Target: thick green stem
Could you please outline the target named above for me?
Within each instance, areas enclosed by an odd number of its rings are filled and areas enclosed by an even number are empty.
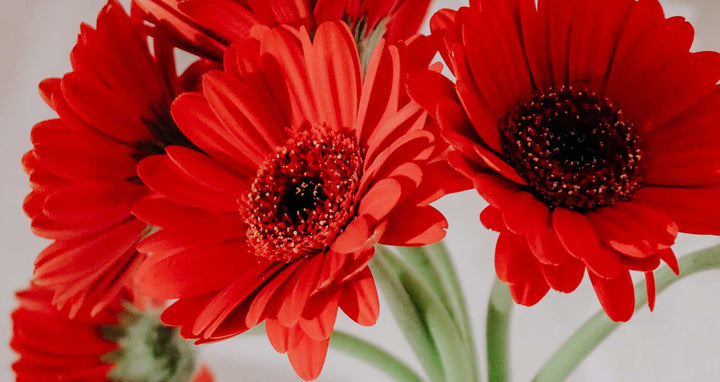
[[[451,260],[447,249],[444,244],[441,242],[439,243],[423,247],[431,260],[440,277],[441,281],[451,298],[452,313],[459,325],[463,333],[463,336],[469,340],[473,355],[475,352],[471,326],[463,292],[454,266]]]
[[[606,314],[601,310],[592,317],[562,345],[558,351],[552,356],[535,377],[534,382],[554,382],[563,380],[577,367],[580,362],[621,324],[607,318]],[[656,290],[658,294],[666,288],[676,282],[691,275],[702,271],[720,268],[720,244],[685,256],[679,260],[680,276],[676,276],[667,266],[655,272]],[[636,310],[647,303],[647,294],[643,281],[635,286],[636,296]]]
[[[377,283],[382,292],[384,298],[386,298],[392,314],[408,342],[413,349],[420,362],[432,382],[445,382],[445,377],[440,356],[431,334],[422,317],[418,308],[386,258],[393,255],[388,249],[381,246],[376,246],[377,253],[370,263],[371,269]]]
[[[425,382],[422,378],[402,361],[386,351],[376,346],[350,334],[335,329],[330,340],[330,348],[337,350],[356,357],[372,365],[379,370],[384,372],[399,382]],[[265,325],[262,323],[245,332],[245,335],[265,335]]]
[[[478,370],[476,350],[468,313],[466,308],[464,295],[458,279],[457,274],[445,245],[441,242],[436,244],[420,247],[400,247],[396,248],[402,255],[427,283],[439,298],[457,326],[466,347],[471,363],[473,381],[478,381],[479,374]]]
[[[361,359],[387,374],[399,382],[423,382],[423,379],[419,376],[403,362],[399,360],[389,353],[357,337],[339,331],[335,331],[332,336],[330,342],[330,347]]]
[[[504,382],[509,381],[510,374],[509,365],[509,329],[512,310],[513,302],[508,286],[504,283],[496,278],[492,286],[487,315],[486,333],[487,347],[488,371],[488,380],[492,382]]]
[[[373,261],[383,263],[393,272],[397,280],[407,294],[418,315],[428,332],[433,346],[436,350],[441,363],[441,369],[444,375],[432,378],[433,382],[443,380],[449,382],[473,381],[471,360],[467,351],[459,329],[440,299],[433,291],[426,280],[413,268],[405,261],[386,248],[379,246]],[[399,323],[404,317],[395,316]],[[405,326],[401,324],[401,329]]]

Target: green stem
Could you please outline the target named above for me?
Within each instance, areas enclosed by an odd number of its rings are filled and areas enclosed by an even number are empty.
[[[331,337],[330,344],[331,348],[347,353],[365,361],[390,376],[398,382],[423,382],[423,379],[419,376],[403,362],[387,352],[357,337],[336,330]]]
[[[387,299],[390,310],[398,325],[401,329],[406,339],[412,348],[431,381],[436,382],[445,382],[443,367],[439,353],[429,330],[424,321],[418,308],[393,269],[388,259],[394,256],[388,249],[382,246],[376,246],[376,254],[370,264],[371,269],[377,283],[382,292],[384,298]]]
[[[487,316],[486,335],[487,344],[488,376],[489,381],[494,382],[504,382],[508,381],[510,376],[509,367],[509,327],[513,304],[513,300],[508,287],[505,283],[496,278],[492,286]]]
[[[448,382],[473,381],[470,355],[467,352],[459,329],[442,302],[425,280],[409,265],[401,258],[392,253],[389,249],[380,247],[374,259],[382,259],[394,273],[415,306],[423,323],[430,333],[430,337],[438,353],[445,376],[444,380]]]
[[[466,345],[472,361],[471,364],[474,381],[479,381],[479,376],[477,360],[477,353],[476,349],[468,312],[466,306],[464,294],[458,278],[456,270],[453,264],[446,246],[440,241],[439,243],[423,247],[438,273],[444,288],[450,296],[451,300],[451,313],[460,328],[462,335],[466,341]]]
[[[399,382],[424,382],[423,379],[402,361],[386,351],[376,346],[350,334],[335,329],[330,339],[329,346],[334,349],[356,357],[372,365],[379,370],[384,372]],[[265,325],[262,323],[245,332],[246,335],[265,335]]]
[[[592,350],[618,327],[621,323],[613,322],[606,315],[602,310],[597,313],[569,338],[546,363],[533,380],[539,382],[560,381],[565,379]],[[703,271],[720,268],[720,244],[683,257],[679,259],[680,276],[676,276],[667,266],[655,272],[656,290],[658,294],[674,283],[693,274]],[[646,289],[643,281],[635,286],[636,300],[636,310],[645,305],[647,301]]]
[[[440,298],[441,303],[445,306],[446,310],[452,314],[453,306],[453,298],[449,290],[445,288],[440,274],[432,259],[424,247],[396,247],[395,249],[399,252],[403,260],[407,261],[411,267],[415,270],[422,279],[426,281],[427,286]],[[455,319],[454,314],[452,319]]]

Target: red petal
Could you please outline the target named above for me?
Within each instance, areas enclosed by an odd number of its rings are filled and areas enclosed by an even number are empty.
[[[498,232],[505,231],[507,228],[505,224],[500,210],[491,206],[488,206],[481,212],[480,217],[481,224],[488,229]]]
[[[541,264],[542,273],[546,281],[552,289],[565,293],[572,293],[579,285],[584,277],[585,267],[581,261],[576,260],[572,260],[565,264],[558,266]]]
[[[123,98],[112,91],[105,83],[78,72],[66,74],[62,81],[63,95],[70,106],[82,119],[100,131],[123,142],[142,142],[151,140],[151,135],[149,130],[143,122],[139,111],[130,109],[134,104],[129,105]]]
[[[617,322],[622,321],[628,321],[632,316],[635,309],[635,300],[634,289],[631,277],[629,271],[623,271],[618,278],[610,279],[597,276],[592,272],[588,272],[597,296],[606,313],[610,319]]]
[[[367,216],[376,221],[383,219],[399,204],[402,193],[402,186],[398,180],[391,178],[387,178],[381,180],[373,185],[363,196],[358,211],[358,216]]]
[[[364,216],[358,216],[351,222],[334,242],[331,247],[331,251],[346,254],[353,253],[362,248],[371,237],[370,228],[370,223],[368,218]]]
[[[520,3],[520,11],[522,34],[525,51],[532,74],[533,80],[537,89],[549,89],[553,84],[552,70],[550,66],[548,40],[548,32],[538,14],[534,0],[522,0]]]
[[[248,38],[249,32],[252,26],[260,23],[256,16],[246,8],[233,1],[221,0],[185,0],[178,3],[178,8],[187,14],[193,23],[198,23],[201,31],[211,30],[211,35],[216,35],[222,36],[222,41],[241,41]]]
[[[554,82],[554,87],[560,87],[569,83],[569,56],[571,33],[571,27],[576,8],[579,3],[574,1],[569,3],[562,0],[538,0],[538,11],[541,21],[541,25],[548,29],[548,43]]]
[[[528,192],[518,192],[513,197],[513,201],[506,204],[502,210],[503,216],[507,227],[513,232],[519,234],[527,234],[534,233],[547,226],[549,217],[549,210],[547,206],[537,200],[533,195]]]
[[[287,352],[289,343],[289,335],[290,329],[287,328],[281,325],[278,320],[270,319],[265,320],[266,332],[269,340],[275,350],[280,353],[284,353]]]
[[[574,259],[560,241],[554,229],[550,226],[546,225],[536,233],[527,236],[528,245],[537,259],[543,264],[552,265],[562,265],[572,261]]]
[[[370,181],[384,178],[391,172],[398,167],[410,161],[423,161],[427,160],[434,150],[434,144],[435,137],[429,131],[413,131],[398,139],[389,146],[381,151],[376,151],[377,147],[370,146],[366,154],[365,158],[363,178],[363,186],[367,186]]]
[[[214,382],[215,380],[214,376],[210,370],[205,364],[201,365],[200,369],[195,375],[192,380],[192,382]]]
[[[278,321],[283,325],[289,327],[296,325],[301,316],[312,293],[316,290],[319,274],[323,261],[323,257],[319,256],[303,260],[304,264],[302,264],[293,277],[288,282],[288,290],[287,294],[278,297],[283,299],[277,314]]]
[[[320,25],[315,32],[311,46],[309,37],[304,42],[305,56],[309,71],[308,75],[313,79],[312,83],[321,113],[327,126],[335,130],[354,127],[356,120],[362,80],[361,75],[360,60],[356,44],[347,25],[339,22],[328,22]]]
[[[296,347],[291,347],[288,351],[288,355],[290,362],[298,376],[304,380],[309,381],[317,378],[322,370],[325,360],[329,343],[329,340],[319,341],[312,340],[308,335],[303,335]]]
[[[205,99],[202,94],[192,93],[185,93],[177,98],[172,105],[171,111],[173,119],[186,137],[214,159],[219,161],[228,168],[243,176],[250,178],[254,177],[257,171],[257,167],[251,159],[229,140],[229,135],[224,133],[224,129]]]
[[[257,32],[257,37],[261,43],[261,52],[263,56],[263,68],[267,79],[269,80],[272,94],[285,98],[289,104],[288,115],[292,116],[292,127],[296,128],[306,123],[314,124],[320,124],[319,111],[309,78],[306,64],[300,43],[289,32],[279,29],[269,30],[257,27],[252,30]]]
[[[416,33],[417,33],[428,11],[431,0],[416,0],[414,1],[406,1],[402,2],[399,8],[394,14],[387,26],[387,31],[384,37],[389,41],[397,41],[406,39]]]
[[[472,123],[474,130],[486,145],[496,152],[502,153],[502,149],[500,133],[500,121],[497,116],[484,99],[475,85],[458,78],[456,85],[456,90],[467,116]]]
[[[356,135],[358,143],[362,146],[366,146],[369,138],[376,130],[381,120],[390,113],[396,113],[398,110],[397,93],[399,93],[401,69],[401,58],[397,48],[391,49],[386,46],[383,39],[376,46],[367,68],[359,102]]]
[[[222,52],[228,42],[223,36],[218,35],[218,31],[207,30],[206,26],[200,25],[191,18],[181,12],[175,2],[152,0],[137,0],[132,3],[132,14],[151,22],[156,25],[155,29],[160,30],[153,32],[166,35],[176,43],[180,48],[185,49],[192,53],[218,60],[222,57]],[[235,21],[234,18],[228,18],[227,21]],[[224,3],[233,3],[220,0]],[[197,18],[202,17],[198,14]]]
[[[378,242],[385,245],[406,246],[428,245],[442,240],[446,234],[445,230],[448,226],[445,218],[441,213],[431,206],[415,206],[406,204],[397,208],[389,215],[388,219],[387,228]]]
[[[511,294],[516,303],[526,306],[530,306],[534,305],[542,299],[546,295],[549,290],[549,287],[547,283],[541,275],[539,276],[519,284],[510,284],[509,286]]]
[[[370,326],[375,324],[379,315],[379,302],[378,295],[374,279],[369,268],[365,268],[353,281],[345,284],[344,285],[340,299],[340,307],[346,315],[359,324],[365,326]]]
[[[407,89],[408,93],[413,100],[418,103],[429,113],[437,119],[437,110],[439,102],[446,99],[454,100],[457,98],[453,84],[448,78],[437,72],[425,69],[426,70],[419,70],[409,73],[407,81],[408,85]]]
[[[203,92],[211,109],[221,123],[217,127],[234,147],[243,152],[258,165],[263,162],[266,157],[273,152],[275,147],[284,143],[285,139],[282,128],[276,125],[276,121],[270,113],[253,93],[252,89],[224,72],[213,71],[203,77]]]
[[[716,203],[720,196],[720,188],[715,187],[695,188],[655,187],[644,187],[635,194],[634,202],[650,205],[654,209],[672,218],[677,224],[680,232],[696,234],[720,234],[720,219],[716,218],[720,215],[720,203]]]
[[[526,243],[523,236],[513,234],[506,231],[501,233],[498,239],[495,251],[495,268],[498,279],[511,284],[523,284],[535,279],[540,272],[540,267],[538,261],[532,256],[531,252]]]
[[[271,280],[258,291],[250,306],[246,316],[246,325],[249,327],[253,327],[267,317],[266,309],[278,290],[283,286],[288,279],[302,263],[298,261],[291,264],[284,268],[273,276]],[[283,297],[279,296],[276,298],[280,299]]]
[[[329,339],[332,333],[335,323],[338,311],[338,306],[340,298],[340,291],[334,288],[320,292],[313,296],[309,301],[302,318],[300,319],[299,324],[303,331],[312,339],[318,341]]]
[[[159,299],[168,299],[198,295],[222,288],[241,276],[243,271],[249,268],[257,263],[257,258],[249,252],[247,245],[244,243],[228,244],[189,250],[188,251],[169,255],[157,254],[149,258],[139,270],[137,279],[143,292],[149,296]]]
[[[217,337],[237,335],[249,329],[246,324],[248,311],[253,293],[270,277],[275,273],[278,267],[268,261],[257,261],[254,265],[245,267],[242,273],[236,277],[234,281],[225,287],[210,300],[198,316],[192,328],[194,334],[198,335],[205,340],[212,340]]]
[[[189,176],[167,157],[163,155],[157,155],[144,158],[138,166],[138,175],[149,188],[166,196],[170,199],[189,206],[216,211],[235,211],[239,208],[236,198],[230,197],[205,186]]]
[[[601,89],[610,68],[611,60],[628,15],[635,2],[623,0],[606,0],[601,2],[593,1],[579,2],[576,8],[570,33],[569,60],[569,82],[570,86],[585,87],[591,89]]]
[[[520,185],[527,185],[527,182],[515,169],[496,154],[480,145],[476,145],[475,150],[478,155],[485,163],[488,167],[493,169],[506,178]]]
[[[647,158],[645,163],[647,170],[643,175],[643,182],[647,184],[671,186],[689,186],[711,184],[717,184],[720,180],[720,155],[717,154],[720,148],[716,147],[708,147],[704,148],[695,148],[679,151],[669,151],[662,149]]]
[[[517,102],[532,92],[532,83],[520,33],[519,14],[514,14],[513,10],[508,8],[507,2],[483,2],[481,7],[479,3],[472,3],[471,8],[474,13],[470,15],[471,19],[466,23],[462,24],[463,36],[463,41],[466,48],[467,60],[476,84],[484,98],[498,116],[505,116]]]
[[[678,261],[672,249],[668,248],[658,252],[658,256],[671,268],[676,275],[679,275],[680,273]]]
[[[643,94],[653,94],[653,97],[640,97],[643,99],[634,99],[632,104],[626,106],[627,113],[634,120],[638,121],[636,125],[640,133],[646,133],[681,113],[690,107],[713,90],[720,77],[720,54],[713,52],[700,52],[675,56],[669,60],[658,70],[646,70],[653,77],[640,87],[636,89],[643,93],[631,92],[631,97]],[[616,102],[621,102],[620,98]]]
[[[588,219],[582,214],[562,208],[556,208],[552,214],[553,225],[558,237],[568,251],[576,257],[584,261],[591,270],[599,275],[609,278],[616,278],[623,270],[622,266],[616,254],[599,243],[599,238],[594,228]]]
[[[238,197],[249,189],[248,180],[229,171],[206,155],[194,150],[179,146],[168,146],[166,150],[168,157],[182,170],[188,175],[202,184],[228,196],[234,197]]]
[[[648,300],[648,304],[650,311],[654,311],[656,296],[656,291],[655,280],[653,272],[645,272],[646,285]]]
[[[447,161],[441,160],[425,165],[422,169],[423,174],[421,183],[413,194],[412,199],[418,205],[428,204],[437,200],[446,195],[466,190],[472,188],[472,184],[470,180],[451,167]]]
[[[125,181],[89,181],[74,183],[62,188],[51,194],[46,198],[43,207],[45,215],[50,219],[63,224],[74,225],[75,227],[95,225],[100,229],[111,226],[130,217],[130,208],[133,202],[146,194],[147,190],[142,186]]]

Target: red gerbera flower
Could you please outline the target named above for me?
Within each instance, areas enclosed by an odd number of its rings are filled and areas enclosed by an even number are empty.
[[[338,308],[361,325],[373,325],[378,315],[378,299],[372,275],[367,265],[377,242],[392,245],[422,245],[439,241],[445,234],[446,222],[442,214],[427,204],[444,193],[438,187],[453,188],[453,181],[445,182],[448,164],[434,160],[444,148],[436,144],[424,111],[403,93],[406,71],[428,64],[435,51],[422,38],[409,45],[379,45],[363,82],[357,49],[349,28],[341,23],[324,23],[316,30],[312,43],[307,32],[286,28],[271,29],[261,26],[252,30],[255,39],[227,51],[224,72],[212,71],[204,77],[202,93],[185,93],[173,104],[172,113],[179,127],[204,153],[175,146],[167,147],[168,154],[144,158],[138,170],[143,182],[162,196],[136,203],[135,214],[163,230],[142,241],[139,250],[152,254],[137,274],[144,292],[159,299],[180,299],[163,313],[164,323],[182,327],[182,334],[201,343],[232,337],[265,320],[269,339],[278,352],[287,353],[298,375],[305,379],[316,379],[322,367]]]
[[[180,338],[175,330],[158,323],[157,315],[125,312],[123,306],[123,294],[108,304],[105,309],[93,317],[80,315],[71,319],[51,305],[52,291],[33,285],[28,289],[17,293],[19,307],[12,313],[13,333],[10,345],[20,356],[13,366],[18,382],[61,381],[86,382],[120,382],[142,380],[158,380],[180,382],[188,381],[194,367],[192,345]],[[199,382],[212,382],[212,374],[203,366],[194,381]]]
[[[82,26],[78,42],[71,54],[73,70],[61,79],[54,78],[43,81],[40,86],[42,97],[59,115],[58,119],[41,122],[33,128],[31,136],[34,148],[22,159],[33,190],[25,200],[24,209],[31,218],[33,231],[41,237],[56,240],[36,259],[35,282],[55,290],[54,303],[61,307],[70,306],[73,315],[83,306],[99,311],[130,283],[130,276],[142,258],[136,251],[135,246],[147,228],[146,224],[134,218],[130,212],[131,203],[149,193],[136,176],[138,159],[161,152],[166,144],[192,145],[181,134],[170,117],[170,104],[177,93],[194,87],[198,76],[209,64],[202,61],[192,67],[181,77],[176,76],[171,47],[156,39],[154,57],[149,51],[145,38],[135,27],[116,1],[111,0],[99,14],[96,30],[86,25]]]
[[[490,204],[480,216],[486,226],[500,232],[495,259],[497,276],[508,284],[517,303],[535,305],[550,288],[566,293],[575,290],[587,269],[598,298],[610,318],[617,321],[629,320],[634,310],[634,294],[630,271],[645,271],[652,309],[654,294],[653,271],[663,260],[677,272],[677,261],[671,249],[678,231],[699,234],[720,234],[719,204],[720,158],[720,96],[716,84],[720,76],[720,55],[713,52],[689,53],[694,29],[680,17],[666,19],[658,0],[566,1],[540,0],[536,7],[535,0],[477,0],[457,12],[444,10],[432,18],[433,31],[445,39],[444,55],[457,79],[456,85],[434,72],[419,73],[411,83],[411,95],[438,117],[442,130],[456,151],[451,156],[452,164],[472,180],[478,191]]]
[[[221,62],[224,49],[233,43],[243,41],[249,38],[251,28],[258,24],[270,26],[289,25],[296,27],[304,27],[313,32],[320,23],[327,21],[346,21],[353,29],[358,40],[366,38],[377,31],[389,41],[403,40],[417,33],[430,5],[430,0],[315,0],[307,1],[285,0],[133,0],[133,13],[153,24],[157,34],[168,36],[184,49]]]

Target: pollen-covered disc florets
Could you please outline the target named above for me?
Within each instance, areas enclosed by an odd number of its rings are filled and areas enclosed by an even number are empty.
[[[355,142],[354,137],[320,128],[314,128],[299,133],[265,160],[259,169],[246,198],[244,212],[246,216],[248,242],[255,248],[257,255],[276,261],[289,262],[318,253],[328,248],[350,220],[355,211],[356,197],[362,170],[362,155]]]
[[[502,141],[505,158],[528,183],[530,188],[537,197],[552,206],[561,206],[569,209],[584,211],[611,205],[620,200],[628,200],[641,185],[642,163],[645,156],[633,124],[610,100],[595,93],[570,87],[535,93],[513,109],[502,125]]]

